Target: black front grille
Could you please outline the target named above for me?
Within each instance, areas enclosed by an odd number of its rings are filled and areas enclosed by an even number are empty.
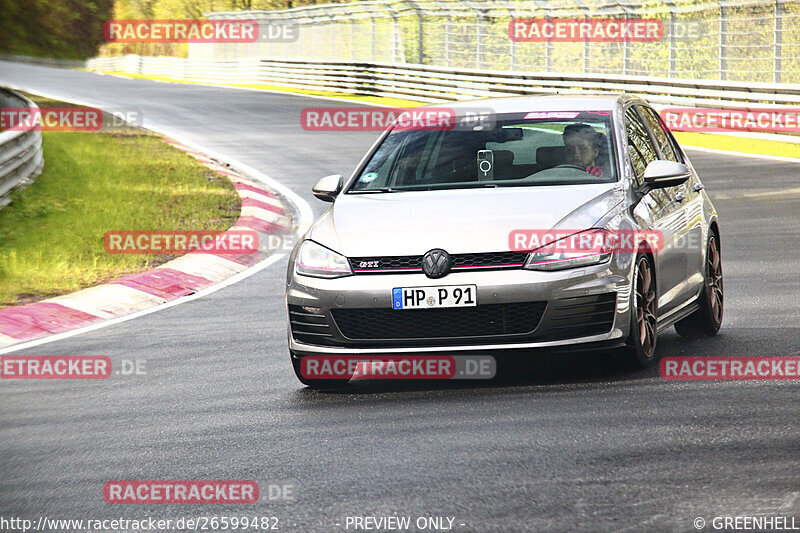
[[[551,311],[545,334],[547,338],[559,339],[580,337],[601,334],[609,332],[613,326],[616,309],[616,292],[603,294],[556,300],[552,302]]]
[[[547,302],[522,302],[524,303],[493,304],[464,308],[401,310],[386,308],[331,309],[331,313],[338,328],[345,337],[355,340],[428,339],[470,338],[503,335],[521,335],[533,332],[538,326]]]
[[[521,267],[524,263],[528,254],[525,252],[512,252],[495,252],[468,254],[456,254],[452,255],[453,263],[452,268],[467,267],[487,267],[508,266]]]
[[[504,252],[469,253],[465,254],[452,254],[452,270],[463,270],[495,269],[520,268],[524,263],[528,254],[524,252],[515,252],[508,251]],[[349,258],[350,264],[356,274],[368,274],[414,272],[421,272],[422,256],[386,256],[384,257],[367,257]]]
[[[353,270],[357,274],[372,273],[384,273],[388,270],[393,270],[400,269],[405,270],[410,269],[414,271],[421,271],[422,256],[387,256],[385,257],[370,258],[366,257],[354,258],[349,258],[350,264]]]

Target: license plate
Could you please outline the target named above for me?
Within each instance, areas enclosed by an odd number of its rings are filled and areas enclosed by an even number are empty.
[[[393,308],[397,310],[406,309],[444,308],[453,307],[471,307],[477,305],[477,292],[476,285],[453,285],[451,286],[436,286],[401,288],[394,288],[392,292],[393,296]]]

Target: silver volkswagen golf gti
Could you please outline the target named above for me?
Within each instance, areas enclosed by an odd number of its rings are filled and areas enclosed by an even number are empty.
[[[720,329],[723,311],[723,286],[717,213],[690,162],[657,113],[642,99],[629,95],[555,96],[479,100],[447,105],[452,115],[447,127],[390,129],[380,137],[347,181],[338,175],[324,177],[312,188],[315,196],[334,205],[310,227],[290,255],[287,284],[290,356],[299,379],[308,386],[320,385],[300,375],[301,359],[305,356],[456,353],[520,349],[605,349],[621,353],[633,364],[644,368],[655,363],[658,332],[673,325],[682,336],[712,336]],[[618,246],[627,235],[636,235],[635,246]],[[596,242],[590,250],[574,246],[576,242]]]

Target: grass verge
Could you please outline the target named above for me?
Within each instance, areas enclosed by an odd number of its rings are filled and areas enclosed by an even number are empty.
[[[0,210],[0,306],[20,304],[75,291],[110,280],[122,274],[142,271],[170,260],[175,256],[108,254],[103,247],[103,234],[112,230],[226,230],[238,219],[241,201],[231,183],[184,153],[165,143],[161,137],[141,129],[130,128],[112,133],[43,132],[45,170],[30,187],[13,193],[11,204]],[[29,95],[38,105],[66,107],[71,105]]]

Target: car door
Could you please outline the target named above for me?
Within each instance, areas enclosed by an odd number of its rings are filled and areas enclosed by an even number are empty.
[[[684,214],[684,226],[678,238],[677,247],[683,254],[683,262],[685,269],[684,280],[678,290],[678,298],[682,301],[696,295],[703,283],[703,257],[704,253],[703,232],[703,202],[702,195],[698,192],[703,188],[696,174],[692,171],[692,176],[684,184],[674,187],[673,200],[681,204]],[[648,106],[638,105],[637,109],[651,132],[661,159],[684,163],[685,159],[674,139],[656,112]]]
[[[674,200],[675,187],[669,188],[652,190],[645,194],[634,208],[633,215],[642,227],[661,232],[664,236],[662,249],[653,253],[656,270],[656,280],[658,300],[658,313],[662,315],[672,310],[680,303],[676,297],[686,273],[685,258],[677,246],[676,237],[685,225],[683,206]],[[625,113],[625,124],[628,147],[628,158],[632,169],[634,183],[638,186],[643,183],[644,173],[647,164],[661,157],[648,130],[634,107],[630,105]]]

